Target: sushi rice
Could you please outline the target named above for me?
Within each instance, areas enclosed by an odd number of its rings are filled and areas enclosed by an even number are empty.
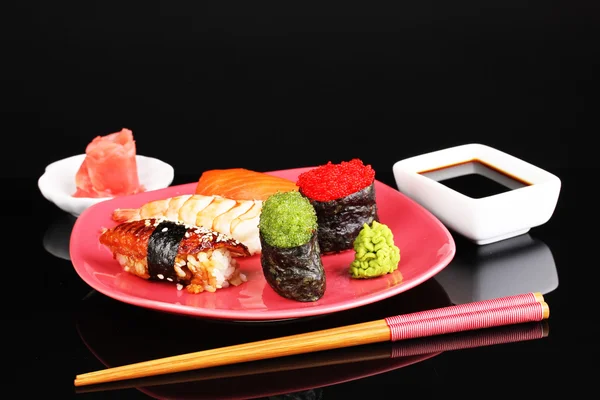
[[[229,287],[231,285],[236,286],[246,281],[247,277],[239,271],[237,260],[231,255],[227,249],[221,248],[184,256],[178,255],[175,260],[174,270],[180,280],[190,282],[185,288],[190,293],[197,294],[205,291],[210,292],[214,292],[218,289]],[[145,279],[150,278],[146,259],[136,259],[122,254],[116,253],[115,258],[125,271]],[[171,278],[165,278],[162,275],[158,275],[158,279],[163,279],[173,282]],[[177,283],[177,289],[182,290],[184,285]]]

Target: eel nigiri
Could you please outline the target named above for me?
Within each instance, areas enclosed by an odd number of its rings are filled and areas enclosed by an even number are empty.
[[[204,171],[201,175],[194,193],[208,196],[217,195],[236,200],[265,200],[271,195],[277,192],[297,191],[298,188],[295,182],[288,179],[261,172],[254,171],[242,168],[232,168],[228,169],[216,169]]]
[[[112,217],[115,222],[125,222],[148,218],[161,218],[207,228],[230,236],[244,244],[252,255],[260,252],[261,248],[258,230],[259,218],[263,202],[259,200],[235,200],[219,196],[192,195],[188,194],[148,202],[138,209],[114,209]]]
[[[108,248],[125,271],[144,279],[168,282],[178,285],[178,289],[185,287],[188,292],[196,294],[205,291],[214,292],[218,289],[225,288],[231,285],[237,286],[247,279],[240,271],[235,257],[249,255],[247,247],[233,238],[206,228],[193,226],[173,221],[150,218],[122,223],[103,232],[99,239],[100,243]]]

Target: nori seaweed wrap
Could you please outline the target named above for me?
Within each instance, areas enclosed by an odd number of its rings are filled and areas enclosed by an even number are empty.
[[[148,239],[147,254],[147,264],[149,279],[154,280],[164,279],[177,280],[178,278],[174,268],[175,260],[179,250],[180,243],[189,229],[187,225],[166,220],[158,223]]]
[[[353,248],[354,241],[365,224],[369,225],[374,221],[379,222],[376,200],[374,183],[365,188],[349,195],[336,200],[323,202],[309,199],[315,209],[318,220],[318,240],[322,254],[337,253]]]
[[[265,278],[269,284],[280,296],[294,300],[305,302],[316,301],[324,295],[326,284],[325,274],[320,256],[320,253],[316,230],[310,240],[302,245],[289,248],[282,248],[270,246],[260,234],[262,248],[261,259],[262,268]]]
[[[353,248],[353,242],[365,224],[369,225],[374,221],[379,221],[376,199],[374,172],[370,165],[364,165],[359,158],[338,164],[328,163],[305,172],[299,175],[297,183],[300,193],[310,201],[316,211],[318,222],[318,240],[322,254],[337,253]]]
[[[274,193],[264,202],[261,212],[259,227],[259,236],[261,244],[261,263],[264,276],[271,288],[282,297],[303,302],[309,302],[318,300],[324,295],[326,287],[326,277],[321,258],[321,254],[318,240],[317,221],[315,210],[308,200],[297,191]]]

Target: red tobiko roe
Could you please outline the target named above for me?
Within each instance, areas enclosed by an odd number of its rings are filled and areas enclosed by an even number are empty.
[[[300,174],[298,177],[296,184],[304,195],[313,200],[322,201],[329,201],[342,198],[363,189],[374,182],[375,172],[370,165],[364,165],[362,160],[356,158],[349,161],[343,161],[339,164],[335,164],[330,161],[326,164],[314,168]]]

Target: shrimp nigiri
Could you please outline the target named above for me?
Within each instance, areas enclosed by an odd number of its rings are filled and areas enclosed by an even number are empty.
[[[259,219],[263,201],[259,200],[235,200],[219,196],[207,196],[195,194],[187,194],[148,202],[139,208],[115,209],[112,215],[113,220],[117,222],[124,222],[150,218],[161,218],[207,228],[230,236],[243,243],[248,249],[251,255],[261,252],[261,248],[258,227]]]

